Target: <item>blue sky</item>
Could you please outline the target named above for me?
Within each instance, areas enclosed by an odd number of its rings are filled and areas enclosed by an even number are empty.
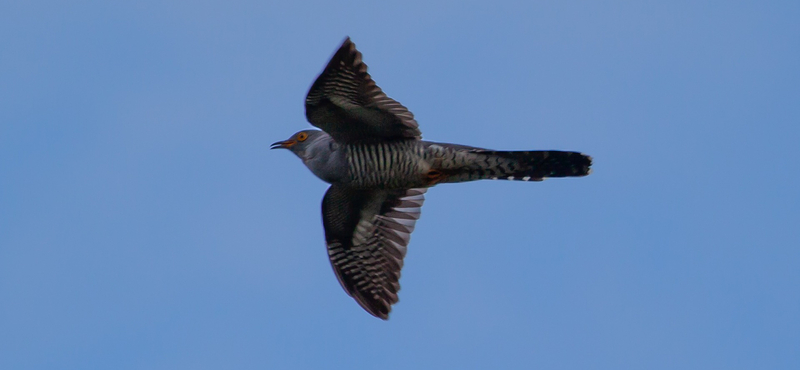
[[[0,5],[0,369],[432,368],[503,369],[798,369],[800,362],[800,175],[796,158],[800,134],[800,4],[792,1],[547,2],[525,1],[281,2],[263,1],[135,2],[17,2]],[[324,248],[319,205],[326,186],[289,153],[268,150],[269,144],[307,127],[302,106],[307,89],[345,36],[353,38],[380,87],[414,112],[426,139],[499,149],[555,149],[583,151],[595,157],[594,174],[581,179],[551,179],[541,183],[485,182],[443,185],[430,190],[406,258],[400,300],[387,323],[369,316],[338,286]]]

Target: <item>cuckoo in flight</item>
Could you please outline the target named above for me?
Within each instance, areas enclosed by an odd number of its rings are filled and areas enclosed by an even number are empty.
[[[387,319],[392,305],[398,301],[399,279],[410,236],[420,215],[426,189],[439,183],[453,183],[485,179],[540,181],[549,177],[579,177],[589,174],[592,158],[578,152],[556,151],[499,151],[461,145],[424,141],[413,114],[403,105],[387,96],[376,84],[368,73],[361,54],[348,37],[343,43],[311,87],[305,100],[306,119],[320,130],[303,130],[282,141],[272,144],[271,149],[284,148],[297,155],[313,174],[331,185],[322,199],[322,217],[329,258],[335,274],[344,290],[369,313],[382,319]]]

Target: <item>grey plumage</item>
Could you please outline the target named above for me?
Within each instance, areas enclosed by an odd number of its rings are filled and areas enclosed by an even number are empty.
[[[271,148],[285,148],[296,154],[317,177],[331,184],[323,199],[322,206],[323,223],[330,261],[340,284],[368,313],[386,320],[392,305],[398,301],[399,279],[410,236],[420,215],[426,189],[440,183],[452,183],[488,179],[539,181],[549,177],[575,177],[589,175],[592,158],[577,152],[553,151],[497,151],[461,145],[423,141],[416,120],[407,108],[387,96],[374,82],[354,44],[347,38],[312,86],[306,98],[306,115],[309,122],[322,130],[302,130],[287,140],[274,143]]]

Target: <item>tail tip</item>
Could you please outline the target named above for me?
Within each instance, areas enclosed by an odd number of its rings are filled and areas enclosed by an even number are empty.
[[[579,153],[582,157],[584,160],[581,173],[582,172],[579,176],[587,176],[591,174],[592,172],[593,157],[583,153]]]

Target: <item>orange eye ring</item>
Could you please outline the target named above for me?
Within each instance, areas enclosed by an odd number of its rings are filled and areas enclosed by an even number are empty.
[[[304,132],[300,132],[299,134],[298,132],[296,139],[300,142],[304,141],[308,138],[308,134],[307,134]]]

